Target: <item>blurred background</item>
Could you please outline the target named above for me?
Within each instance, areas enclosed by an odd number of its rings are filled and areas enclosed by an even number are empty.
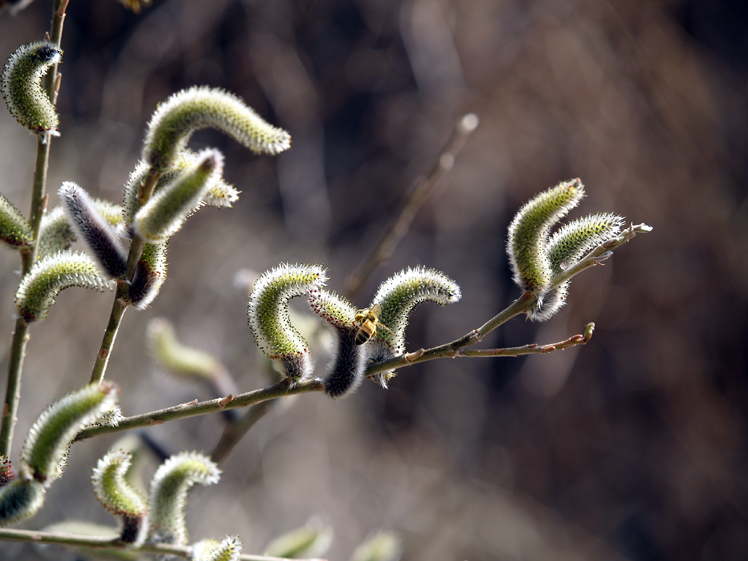
[[[242,440],[225,463],[221,484],[193,492],[187,513],[192,539],[239,534],[247,552],[260,553],[272,538],[312,520],[336,530],[329,560],[344,560],[367,535],[380,528],[399,532],[407,560],[743,560],[748,550],[747,399],[748,261],[747,151],[748,5],[739,0],[468,0],[214,0],[210,1],[156,0],[137,16],[113,0],[71,0],[63,37],[60,138],[53,140],[49,178],[50,206],[62,181],[73,180],[96,196],[119,202],[123,185],[140,154],[144,127],[157,104],[182,87],[201,83],[231,90],[293,137],[292,150],[275,158],[258,157],[212,130],[196,134],[190,146],[216,146],[226,153],[226,179],[243,192],[233,210],[202,209],[170,243],[169,279],[150,310],[127,312],[106,376],[122,386],[121,407],[127,416],[207,396],[198,387],[172,380],[152,365],[143,338],[149,318],[162,315],[176,324],[180,339],[219,356],[244,392],[268,384],[266,369],[246,324],[246,287],[236,277],[242,268],[260,272],[283,261],[326,264],[332,290],[345,291],[345,279],[370,250],[410,186],[431,167],[461,116],[474,111],[481,123],[389,261],[382,265],[354,302],[365,307],[380,281],[410,264],[441,269],[462,287],[463,301],[445,308],[423,303],[413,314],[407,336],[410,351],[451,341],[481,324],[518,297],[505,257],[506,226],[523,201],[560,181],[580,176],[589,194],[572,216],[611,210],[655,229],[617,250],[612,260],[575,278],[565,310],[543,325],[516,318],[482,341],[485,348],[554,342],[579,332],[592,320],[598,328],[587,347],[527,358],[442,360],[401,370],[387,391],[368,381],[348,399],[333,401],[320,393],[285,399]],[[111,304],[111,295],[71,289],[62,293],[47,320],[31,328],[13,461],[29,426],[47,403],[87,382]],[[113,523],[90,492],[90,469],[117,437],[107,436],[75,445],[66,477],[50,488],[44,510],[22,527],[35,528],[70,518]],[[0,115],[0,190],[27,213],[36,141],[3,110]],[[170,451],[213,448],[221,432],[222,416],[213,415],[148,428],[148,435]],[[8,57],[19,45],[40,39],[49,26],[51,1],[38,0],[16,16],[0,16],[0,54]],[[7,247],[0,252],[0,313],[9,336],[19,260]],[[71,551],[2,543],[0,559],[76,559]],[[0,350],[5,373],[8,344]]]

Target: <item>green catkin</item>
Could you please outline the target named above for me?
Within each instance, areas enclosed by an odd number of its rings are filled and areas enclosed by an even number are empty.
[[[264,555],[273,557],[286,558],[316,558],[326,555],[332,542],[334,533],[332,527],[311,523],[286,533],[274,539],[265,550]]]
[[[205,486],[218,482],[221,472],[217,465],[205,455],[195,452],[182,452],[171,457],[158,468],[151,482],[149,503],[150,507],[148,541],[182,545],[187,543],[188,537],[185,521],[185,513],[187,493],[195,483]]]
[[[31,517],[40,509],[43,504],[45,496],[45,491],[43,485],[37,481],[30,480],[15,479],[0,489],[0,527],[10,526],[27,519]]]
[[[175,163],[194,132],[204,128],[214,128],[223,132],[256,153],[276,154],[290,148],[290,135],[284,130],[271,126],[260,117],[238,97],[222,90],[205,87],[193,87],[175,94],[159,106],[149,123],[144,145],[143,160],[151,167],[162,173],[168,170]]]
[[[552,235],[546,247],[546,251],[550,264],[553,277],[560,274],[569,267],[575,264],[593,249],[599,245],[619,235],[624,222],[623,217],[610,213],[599,213],[575,220],[563,226]],[[529,315],[534,321],[545,321],[557,313],[565,303],[568,292],[570,280],[544,293],[541,300],[531,309]]]
[[[122,211],[122,215],[127,226],[131,228],[134,217],[140,206],[138,195],[139,187],[146,179],[150,168],[146,162],[140,161],[130,176],[124,188],[124,203]],[[199,207],[208,206],[219,208],[229,208],[238,200],[239,192],[235,188],[220,177],[208,190],[201,201]],[[170,184],[186,171],[194,165],[198,158],[198,154],[186,148],[178,156],[171,169],[160,176],[153,193],[158,193],[163,187]]]
[[[62,52],[55,44],[45,41],[39,41],[20,47],[10,58],[4,68],[2,76],[2,93],[10,112],[21,125],[37,133],[57,135],[59,123],[56,108],[49,98],[41,83],[43,77],[51,67],[61,61]]]
[[[237,536],[227,536],[221,541],[210,539],[200,541],[193,546],[190,559],[193,561],[238,561],[242,551],[242,544],[240,540]]]
[[[533,198],[518,211],[510,225],[507,246],[507,251],[515,282],[522,289],[534,293],[540,298],[547,287],[553,275],[550,260],[546,250],[550,229],[573,208],[577,205],[584,195],[584,188],[579,178],[569,181],[563,182]]]
[[[319,265],[281,264],[273,269],[265,272],[258,279],[249,295],[248,311],[249,323],[258,345],[263,353],[270,358],[277,360],[284,374],[294,382],[311,374],[313,369],[306,340],[301,335],[292,325],[289,316],[288,303],[291,298],[308,293],[312,290],[320,288],[327,280],[325,269]]]
[[[29,478],[33,478],[46,487],[60,475],[70,444],[81,430],[115,408],[118,389],[116,385],[107,382],[99,384],[91,384],[71,393],[52,404],[41,413],[30,429],[23,446],[21,454],[21,471]]]
[[[45,319],[57,296],[61,290],[75,286],[94,289],[103,292],[110,285],[100,277],[92,258],[85,254],[65,251],[44,258],[36,262],[29,272],[22,279],[16,292],[15,299],[16,306],[21,316],[28,322]]]
[[[199,207],[204,196],[220,177],[223,169],[223,156],[218,150],[208,149],[201,152],[193,165],[160,190],[142,207],[136,213],[133,220],[134,231],[145,239],[151,242],[163,242],[180,229],[187,217]]]
[[[125,543],[137,543],[143,537],[144,522],[148,509],[147,500],[127,482],[127,473],[131,466],[132,456],[129,452],[119,449],[109,451],[97,464],[92,475],[92,485],[96,496],[100,503],[112,514],[122,519],[123,525],[120,539]]]
[[[0,239],[11,246],[17,248],[30,246],[33,242],[33,236],[30,225],[26,219],[4,195],[0,194]]]

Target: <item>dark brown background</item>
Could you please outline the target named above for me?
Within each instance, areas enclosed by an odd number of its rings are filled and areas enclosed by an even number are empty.
[[[540,357],[442,361],[403,370],[386,392],[369,382],[353,397],[335,403],[320,394],[286,400],[245,438],[227,463],[221,484],[193,494],[187,519],[194,539],[239,533],[248,552],[261,552],[270,538],[316,517],[337,531],[329,559],[344,559],[369,532],[382,527],[402,533],[406,559],[520,559],[741,560],[748,549],[746,462],[746,240],[746,80],[748,76],[747,8],[740,0],[633,1],[505,0],[158,1],[137,17],[112,0],[71,0],[65,29],[60,138],[53,140],[49,187],[53,205],[62,180],[73,180],[95,195],[116,201],[141,149],[143,130],[157,103],[185,85],[206,84],[231,90],[293,135],[293,149],[277,158],[258,158],[217,133],[199,132],[191,145],[220,147],[228,157],[225,176],[244,192],[233,211],[202,210],[172,241],[169,280],[151,310],[126,314],[107,377],[120,383],[125,415],[164,407],[203,395],[156,372],[142,347],[146,320],[160,314],[177,323],[181,338],[221,356],[244,391],[264,385],[262,365],[246,324],[244,289],[233,284],[238,269],[265,270],[281,261],[325,263],[336,290],[374,242],[406,190],[435,158],[460,114],[478,113],[481,124],[391,260],[380,269],[356,305],[364,306],[380,281],[408,264],[440,268],[462,285],[463,301],[446,309],[425,304],[415,312],[407,335],[410,349],[447,342],[479,325],[516,297],[504,253],[506,226],[521,202],[561,180],[581,176],[589,192],[579,213],[614,211],[655,228],[617,251],[609,263],[574,280],[568,308],[544,325],[515,319],[484,341],[486,347],[553,341],[577,332],[590,320],[599,328],[585,348]],[[48,319],[32,330],[14,458],[25,432],[44,404],[87,381],[112,297],[72,289],[63,293]],[[88,483],[90,469],[115,438],[109,437],[75,445],[68,473],[49,492],[44,511],[24,525],[36,529],[68,517],[114,522],[95,502]],[[0,190],[26,211],[35,142],[3,111],[0,117]],[[220,429],[220,417],[206,417],[153,428],[148,433],[171,449],[212,449]],[[25,13],[0,18],[0,51],[5,58],[20,44],[39,39],[49,22],[50,1],[37,0]],[[9,335],[18,257],[4,249],[0,315]],[[58,558],[61,552],[3,543],[0,558]]]

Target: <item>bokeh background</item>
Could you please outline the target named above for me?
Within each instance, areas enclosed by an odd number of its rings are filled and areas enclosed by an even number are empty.
[[[368,381],[354,396],[334,402],[319,393],[284,400],[245,437],[225,463],[221,484],[193,492],[187,517],[193,539],[239,534],[248,552],[260,553],[272,537],[312,521],[336,529],[328,559],[344,560],[369,533],[381,528],[399,532],[407,560],[743,560],[748,550],[746,303],[748,284],[746,179],[748,52],[748,6],[740,0],[404,0],[210,0],[157,0],[136,16],[113,0],[71,0],[65,25],[60,138],[53,140],[49,184],[51,206],[62,181],[72,179],[96,196],[120,202],[122,187],[139,156],[144,128],[157,103],[184,86],[206,84],[231,90],[293,136],[293,150],[276,158],[257,157],[215,132],[196,133],[191,146],[217,146],[227,154],[225,177],[243,192],[233,211],[202,209],[172,241],[167,285],[148,312],[128,311],[107,374],[122,386],[121,403],[126,416],[206,396],[199,387],[172,380],[153,366],[143,342],[147,321],[158,315],[175,322],[181,339],[220,356],[243,391],[268,384],[267,372],[246,325],[246,291],[239,270],[263,271],[282,261],[325,263],[332,288],[341,291],[411,186],[433,163],[461,115],[476,112],[481,124],[417,217],[408,235],[355,301],[363,308],[379,282],[407,265],[423,264],[443,270],[462,286],[463,301],[444,309],[426,303],[415,311],[407,335],[410,350],[452,340],[484,322],[516,297],[504,251],[507,224],[523,201],[563,179],[582,177],[589,194],[574,215],[611,210],[655,229],[620,248],[609,262],[574,279],[568,307],[544,325],[516,318],[482,342],[485,348],[562,340],[594,320],[598,331],[586,347],[529,358],[444,360],[404,369],[386,392]],[[46,321],[32,327],[13,460],[26,431],[43,406],[87,381],[111,303],[111,294],[66,290]],[[37,528],[69,518],[115,523],[96,503],[87,480],[96,460],[116,439],[112,436],[75,444],[66,477],[51,488],[43,511],[23,527]],[[3,110],[0,120],[0,190],[26,211],[36,141]],[[154,426],[147,434],[167,450],[211,450],[221,431],[220,415]],[[15,17],[0,16],[0,52],[6,58],[18,45],[42,38],[50,20],[51,1],[38,0]],[[11,332],[18,257],[7,248],[0,252],[0,311],[6,336]],[[1,543],[0,559],[75,559],[70,551]],[[5,373],[8,344],[0,348]]]

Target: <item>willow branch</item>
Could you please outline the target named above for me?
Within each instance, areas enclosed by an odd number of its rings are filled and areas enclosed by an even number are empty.
[[[62,545],[99,550],[117,550],[134,551],[156,555],[174,555],[186,559],[191,559],[192,547],[188,546],[173,545],[164,543],[135,545],[131,544],[124,544],[117,538],[77,535],[62,533],[15,529],[0,529],[0,541],[31,542],[29,543]],[[242,561],[285,561],[281,558],[248,554],[243,554],[238,558]],[[325,561],[309,559],[305,561]]]
[[[470,134],[474,131],[478,124],[478,117],[471,113],[462,117],[456,125],[453,134],[440,156],[433,165],[428,174],[415,184],[394,214],[394,218],[387,226],[377,243],[363,260],[355,272],[350,275],[346,281],[346,291],[350,298],[354,298],[374,272],[379,265],[389,259],[397,245],[406,234],[415,216],[434,189],[438,181],[453,167],[455,158],[463,148]]]
[[[5,399],[2,412],[2,424],[0,428],[0,454],[9,456],[11,448],[18,407],[20,398],[22,371],[29,334],[29,324],[19,317],[12,335]],[[29,222],[33,238],[38,239],[41,221],[47,203],[46,187],[51,138],[50,134],[38,135],[36,160],[32,184],[32,195]],[[64,20],[68,0],[55,0],[54,9],[50,34],[50,41],[60,47]],[[45,88],[52,103],[56,103],[60,82],[56,63],[47,73],[45,80]],[[37,243],[20,251],[22,263],[22,276],[28,273],[36,260],[37,252]]]
[[[258,403],[253,406],[240,418],[233,422],[227,422],[225,426],[224,431],[219,441],[211,453],[213,460],[220,464],[226,459],[234,448],[247,432],[277,404],[277,400],[274,399]]]
[[[125,312],[129,305],[129,286],[134,276],[136,268],[146,242],[139,234],[133,234],[128,257],[127,270],[124,279],[119,279],[112,307],[100,348],[93,365],[90,383],[98,383],[102,381],[105,375],[108,363],[118,330]],[[139,188],[139,198],[141,207],[151,196],[160,177],[152,167],[145,181]]]
[[[270,387],[247,392],[234,397],[230,395],[225,397],[201,402],[197,400],[157,411],[125,418],[119,421],[118,426],[97,426],[86,429],[79,434],[76,440],[83,440],[104,434],[116,433],[137,428],[157,425],[169,421],[231,409],[246,407],[277,398],[305,393],[322,391],[325,387],[320,379],[309,379],[300,381],[293,385],[286,379]]]

